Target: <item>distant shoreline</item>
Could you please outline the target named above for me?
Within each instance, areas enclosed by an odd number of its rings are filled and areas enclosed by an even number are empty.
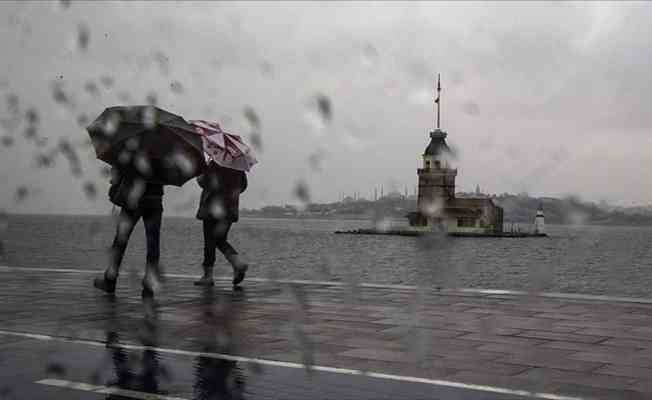
[[[241,214],[240,220],[255,220],[259,219],[270,220],[302,220],[307,221],[311,220],[318,221],[358,221],[364,223],[374,223],[373,219],[365,217],[353,216],[319,216],[315,215],[297,216],[261,215],[253,215]],[[547,225],[554,226],[572,226],[583,227],[581,226],[647,228],[652,227],[652,223],[648,222],[633,224],[628,224],[620,222],[589,221],[582,224],[575,224],[568,222],[563,223],[553,222],[546,222]],[[31,213],[6,213],[6,217],[41,217],[45,218],[68,217],[99,218],[109,218],[112,216],[105,214],[53,214]],[[522,227],[526,225],[531,225],[533,221],[507,221],[504,225],[506,229],[513,223]],[[195,219],[194,216],[164,215],[164,219]],[[407,219],[389,216],[381,219],[397,222],[405,220],[407,226]]]

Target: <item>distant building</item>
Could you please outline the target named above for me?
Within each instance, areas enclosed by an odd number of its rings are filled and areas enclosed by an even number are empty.
[[[539,234],[544,234],[545,232],[545,226],[543,209],[543,205],[544,204],[540,203],[535,217],[534,229],[534,233]]]
[[[451,165],[451,151],[446,142],[447,133],[439,128],[440,116],[439,112],[441,87],[438,80],[437,113],[437,120],[436,129],[430,133],[431,140],[423,154],[423,166],[417,170],[418,180],[417,211],[407,215],[411,226],[417,226],[434,228],[438,227],[450,232],[495,233],[503,232],[503,209],[495,205],[491,199],[480,194],[479,185],[476,189],[477,197],[457,198],[455,194],[455,181],[458,170]]]

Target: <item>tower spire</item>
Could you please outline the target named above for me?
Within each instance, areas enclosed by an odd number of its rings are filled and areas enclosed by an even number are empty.
[[[437,89],[437,96],[435,100],[435,102],[437,106],[437,112],[436,129],[439,130],[440,128],[440,96],[441,88],[440,79],[440,75],[438,72]]]

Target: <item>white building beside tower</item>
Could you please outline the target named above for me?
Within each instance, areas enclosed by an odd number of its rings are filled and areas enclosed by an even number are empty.
[[[545,232],[545,223],[544,218],[543,207],[542,203],[540,203],[535,217],[534,228],[534,233],[539,234],[544,234]]]

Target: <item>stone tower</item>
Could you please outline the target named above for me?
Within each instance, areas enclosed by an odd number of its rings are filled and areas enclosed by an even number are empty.
[[[418,178],[418,186],[417,209],[422,215],[428,218],[441,218],[440,211],[455,199],[455,180],[457,173],[457,169],[452,168],[449,163],[450,155],[450,150],[445,140],[447,133],[440,129],[436,129],[430,133],[431,140],[424,152],[423,157],[423,166],[417,170]]]
[[[446,142],[447,133],[440,129],[441,83],[438,75],[436,105],[437,109],[435,130],[430,133],[430,142],[423,154],[423,166],[417,170],[418,182],[417,211],[431,223],[442,218],[442,209],[452,203],[455,197],[455,178],[458,172],[449,165],[451,151]]]

